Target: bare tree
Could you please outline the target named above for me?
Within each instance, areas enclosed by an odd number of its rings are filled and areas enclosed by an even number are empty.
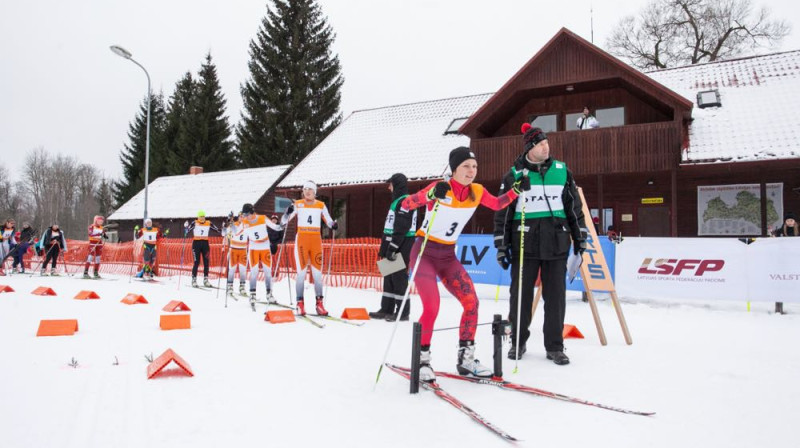
[[[751,0],[653,0],[636,16],[627,16],[622,18],[607,40],[606,47],[613,54],[628,61],[632,65],[640,69],[664,68],[732,58],[751,54],[761,48],[775,49],[791,30],[791,26],[784,20],[773,20],[768,9],[764,6],[755,12]]]
[[[0,166],[0,220],[3,221],[8,218],[13,218],[19,220],[27,219],[27,216],[22,215],[25,209],[24,195],[20,194],[19,185],[15,185],[12,181],[7,170],[4,166]]]

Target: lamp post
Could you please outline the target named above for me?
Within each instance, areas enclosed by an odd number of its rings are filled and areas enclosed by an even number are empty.
[[[145,68],[142,65],[132,58],[132,54],[124,48],[116,45],[110,46],[111,51],[119,56],[131,61],[142,69],[146,75],[148,84],[147,87],[147,107],[146,130],[146,142],[144,192],[144,220],[148,218],[148,195],[149,173],[149,158],[150,136],[151,95],[151,83],[149,74]]]

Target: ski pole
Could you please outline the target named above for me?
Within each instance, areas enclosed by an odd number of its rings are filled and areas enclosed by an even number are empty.
[[[229,257],[229,251],[227,250],[227,246],[223,245],[222,249],[221,260],[227,262],[224,270],[226,279],[226,283],[227,285],[227,280],[229,265],[230,265],[228,257]],[[220,281],[222,277],[222,272],[223,270],[221,266],[220,273],[218,276],[217,289],[216,297],[218,300],[219,291],[219,287]],[[227,307],[227,290],[226,292],[226,309]]]
[[[185,249],[185,244],[187,233],[184,228],[184,235],[181,242],[180,249],[181,254],[180,255],[180,263],[178,269],[179,273],[177,290],[180,290],[181,283],[181,279],[183,268],[183,264]],[[188,223],[184,223],[184,227],[188,227]]]
[[[415,277],[419,269],[419,264],[428,240],[431,228],[439,208],[439,200],[437,199],[432,210],[430,219],[426,228],[426,231],[412,272],[402,301],[399,310],[403,310],[409,297],[412,285]],[[385,364],[396,332],[399,325],[400,317],[402,313],[398,311],[391,335],[386,348],[383,359],[380,365],[373,388],[374,392],[381,375],[382,369]]]
[[[324,294],[327,298],[327,293],[328,287],[330,283],[330,276],[333,258],[333,252],[334,248],[335,236],[336,231],[332,229],[331,230],[332,232],[330,250],[330,257],[328,271],[326,278],[328,282],[325,286],[325,290]]]
[[[133,236],[131,254],[132,257],[130,266],[129,275],[129,283],[132,281],[134,266],[136,264],[135,260],[136,256],[136,252],[135,249],[137,241],[136,234],[136,230],[133,231]]]
[[[521,208],[520,229],[520,241],[519,268],[517,290],[517,310],[515,326],[516,334],[515,366],[513,370],[514,375],[518,372],[518,364],[520,353],[520,347],[519,343],[520,335],[521,310],[522,294],[523,269],[524,257],[525,223],[525,207],[526,201],[523,193]],[[522,172],[524,177],[528,175],[528,170],[526,167]]]
[[[34,268],[30,274],[31,278],[37,270],[38,271],[41,267],[45,267],[46,269],[46,266],[44,266],[44,262],[49,256],[52,250],[55,246],[56,245],[51,245],[50,247],[41,260],[35,269]]]

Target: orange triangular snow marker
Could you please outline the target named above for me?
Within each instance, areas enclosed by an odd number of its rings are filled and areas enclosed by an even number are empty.
[[[93,291],[83,290],[82,289],[74,298],[74,299],[79,300],[94,299],[98,299],[100,298],[98,294]]]
[[[341,318],[353,320],[369,320],[369,316],[366,308],[345,308],[341,316]]]
[[[0,293],[5,292],[14,292],[14,289],[7,285],[0,285]]]
[[[265,316],[265,321],[268,321],[274,324],[278,323],[282,323],[295,322],[294,313],[290,310],[275,310],[273,311],[268,311]]]
[[[129,292],[121,301],[122,303],[129,304],[129,305],[141,303],[146,304],[149,302],[141,295],[130,293]]]
[[[69,336],[74,335],[74,333],[78,331],[78,321],[75,319],[69,319],[67,320],[41,320],[39,326],[37,333],[37,336],[62,336],[66,335]]]
[[[165,352],[148,365],[147,370],[147,375],[148,379],[151,379],[158,374],[173,360],[184,372],[190,376],[194,376],[191,368],[185,360],[184,360],[176,353],[171,349],[167,349]]]
[[[576,338],[583,339],[584,335],[573,325],[568,324],[564,324],[562,335],[564,339],[571,338]]]
[[[52,289],[48,287],[38,287],[31,293],[34,295],[39,295],[43,296],[47,295],[51,296],[55,296],[56,294],[53,289]]]
[[[191,311],[190,309],[184,302],[176,300],[172,300],[166,305],[161,309],[166,312],[187,311]]]
[[[191,329],[191,315],[187,314],[172,314],[168,315],[160,315],[160,327],[162,330],[185,329]]]

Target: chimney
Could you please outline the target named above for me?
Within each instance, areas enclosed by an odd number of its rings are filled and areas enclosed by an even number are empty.
[[[197,166],[191,166],[189,170],[189,174],[192,175],[203,174],[203,167]]]

